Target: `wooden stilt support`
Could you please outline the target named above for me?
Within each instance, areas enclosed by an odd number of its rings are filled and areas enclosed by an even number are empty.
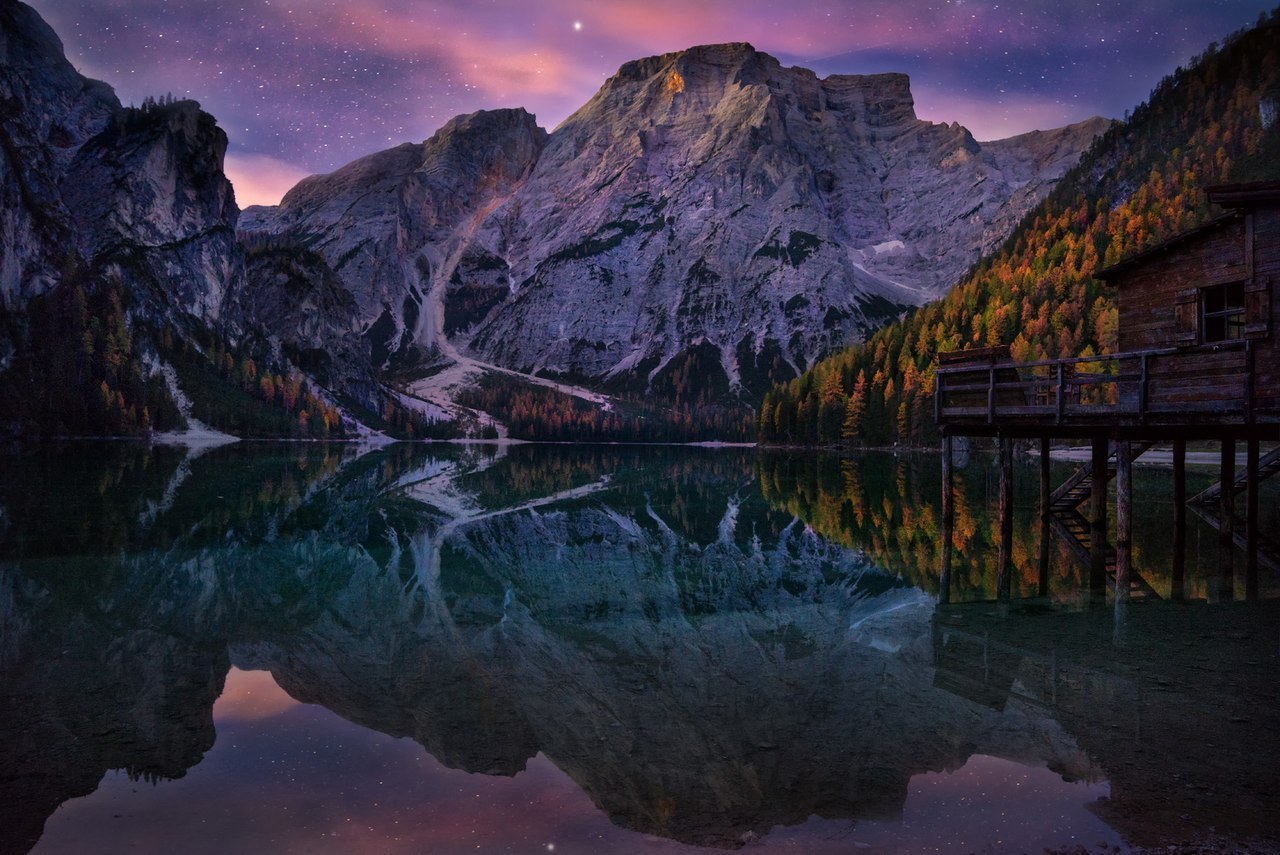
[[[1115,592],[1118,603],[1130,599],[1130,586],[1132,582],[1132,527],[1131,523],[1132,503],[1132,470],[1131,447],[1129,441],[1121,439],[1116,444],[1116,503],[1117,507],[1116,530],[1116,566]]]
[[[1108,440],[1104,437],[1095,437],[1092,442],[1091,466],[1092,470],[1091,512],[1090,517],[1090,568],[1089,585],[1091,600],[1105,600],[1106,585],[1107,527]]]
[[[999,511],[1000,537],[997,568],[996,593],[997,600],[1006,601],[1010,599],[1011,579],[1013,490],[1012,455],[1012,438],[1002,436],[999,440]]]
[[[953,442],[953,438],[947,434],[942,440],[942,532],[939,600],[943,605],[950,602],[952,547],[954,523]]]
[[[1039,573],[1037,595],[1042,598],[1048,597],[1049,591],[1051,512],[1050,499],[1051,494],[1050,439],[1043,436],[1040,440],[1040,512],[1041,524],[1038,567]]]
[[[1050,454],[1050,438],[1042,437],[1039,444],[1040,457],[1039,462],[1040,490],[1040,516],[1042,521],[1047,521],[1050,517],[1051,509],[1050,505],[1051,485]]]
[[[1218,600],[1232,600],[1234,593],[1234,571],[1233,567],[1235,504],[1235,444],[1233,439],[1224,439],[1221,444],[1220,472],[1219,535],[1219,571]]]
[[[1114,604],[1113,631],[1112,643],[1114,648],[1121,649],[1128,647],[1130,599],[1126,598],[1117,598]]]
[[[1252,601],[1258,599],[1258,555],[1259,523],[1258,519],[1259,483],[1259,440],[1255,437],[1250,437],[1247,442],[1246,485],[1246,551],[1245,598]]]
[[[1173,491],[1174,513],[1174,548],[1172,566],[1170,599],[1175,602],[1184,600],[1185,595],[1185,559],[1187,530],[1186,523],[1186,471],[1185,467],[1186,449],[1186,440],[1178,439],[1173,442]]]

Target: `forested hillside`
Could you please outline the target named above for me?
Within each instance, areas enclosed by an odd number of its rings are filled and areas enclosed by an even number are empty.
[[[1280,8],[1252,27],[1207,50],[1187,68],[1180,68],[1160,82],[1148,101],[1099,139],[1045,201],[1031,211],[999,251],[979,262],[947,296],[876,332],[867,342],[825,358],[802,376],[767,393],[759,415],[759,438],[766,442],[811,445],[886,445],[894,442],[925,444],[937,438],[931,412],[937,353],[972,346],[1009,344],[1016,361],[1111,353],[1117,345],[1117,308],[1112,290],[1093,276],[1096,270],[1204,222],[1213,215],[1204,188],[1218,183],[1280,178]]]

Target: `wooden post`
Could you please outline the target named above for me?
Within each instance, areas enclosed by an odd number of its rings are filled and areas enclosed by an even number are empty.
[[[1050,505],[1051,485],[1050,450],[1050,437],[1042,437],[1040,441],[1040,505],[1041,527],[1040,535],[1038,596],[1043,598],[1049,595],[1051,511]]]
[[[1013,492],[1012,453],[1012,439],[1002,435],[999,440],[999,509],[1000,537],[997,568],[996,593],[997,600],[1006,601],[1010,599],[1011,579]]]
[[[1132,579],[1131,501],[1132,479],[1132,468],[1131,447],[1127,438],[1116,442],[1117,471],[1116,476],[1117,515],[1116,568],[1115,590],[1118,603],[1130,599],[1130,587]]]
[[[950,603],[951,566],[952,562],[952,546],[954,523],[953,441],[952,435],[946,434],[942,440],[942,530],[939,602],[945,604]]]
[[[1089,585],[1091,600],[1105,600],[1108,535],[1107,528],[1107,505],[1108,459],[1109,454],[1108,441],[1105,437],[1095,437],[1092,442],[1091,467],[1092,480],[1090,501],[1091,509],[1091,555]]]
[[[1123,599],[1117,598],[1114,604],[1113,627],[1113,633],[1112,644],[1115,649],[1122,649],[1128,647],[1130,601],[1127,597]]]
[[[1235,444],[1233,439],[1224,439],[1221,444],[1220,473],[1220,494],[1219,513],[1220,517],[1219,534],[1219,576],[1218,597],[1223,600],[1233,599],[1234,591],[1233,554],[1234,550],[1235,500]]]
[[[1050,463],[1050,439],[1043,436],[1040,440],[1040,459],[1039,463],[1040,487],[1040,517],[1042,521],[1047,521],[1050,517],[1051,474]]]
[[[1247,442],[1246,485],[1246,557],[1245,598],[1252,601],[1258,598],[1258,545],[1259,534],[1258,525],[1259,477],[1259,440],[1255,437],[1250,437]]]
[[[1173,442],[1174,547],[1170,599],[1175,602],[1182,601],[1185,596],[1185,579],[1186,523],[1186,484],[1185,473],[1186,442],[1183,438]]]

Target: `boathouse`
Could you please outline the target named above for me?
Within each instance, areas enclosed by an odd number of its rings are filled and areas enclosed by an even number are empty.
[[[1007,598],[1012,524],[1012,443],[1019,438],[1040,440],[1041,520],[1067,534],[1089,564],[1091,590],[1114,589],[1118,600],[1152,592],[1132,568],[1130,529],[1132,460],[1158,442],[1173,444],[1175,577],[1179,579],[1185,534],[1185,453],[1188,440],[1211,441],[1221,446],[1219,483],[1196,499],[1214,503],[1228,581],[1234,544],[1246,548],[1246,593],[1255,589],[1259,548],[1258,481],[1280,470],[1280,449],[1260,458],[1260,443],[1280,440],[1280,295],[1280,181],[1210,187],[1207,196],[1226,212],[1197,228],[1095,273],[1117,289],[1120,352],[1102,356],[1023,363],[1012,362],[1007,348],[982,348],[939,355],[934,414],[943,435],[944,468],[942,599],[949,599],[952,441],[957,435],[999,438],[1001,533],[997,597]],[[1090,464],[1055,490],[1050,483],[1049,451],[1052,440],[1087,440],[1092,448]],[[1116,477],[1116,549],[1107,545],[1107,482]],[[1246,490],[1246,513],[1237,519],[1234,493]],[[1246,467],[1236,472],[1236,442],[1246,445]],[[1078,510],[1088,503],[1088,518]]]

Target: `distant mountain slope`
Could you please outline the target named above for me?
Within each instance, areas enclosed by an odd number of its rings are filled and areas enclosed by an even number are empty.
[[[625,64],[590,101],[547,137],[524,111],[496,111],[455,119],[422,146],[407,145],[364,158],[330,175],[305,179],[277,208],[248,210],[241,230],[291,236],[321,253],[357,298],[361,323],[377,356],[399,361],[427,356],[443,333],[464,351],[495,364],[639,391],[659,386],[680,358],[695,354],[704,386],[758,397],[772,379],[792,376],[823,353],[865,334],[905,308],[942,293],[981,253],[994,247],[1108,124],[1103,120],[981,145],[963,127],[918,121],[904,74],[818,78],[740,43],[699,47]]]
[[[1101,136],[1041,205],[1033,209],[998,251],[982,259],[946,297],[879,331],[866,343],[830,357],[793,382],[776,386],[766,397],[760,413],[759,435],[763,441],[807,444],[925,442],[935,437],[932,415],[933,372],[937,352],[966,346],[1008,344],[1017,360],[1056,358],[1115,351],[1117,318],[1113,293],[1092,275],[1095,270],[1204,221],[1213,214],[1202,188],[1220,182],[1280,178],[1280,12],[1278,8],[1254,27],[1208,49],[1192,65],[1165,78],[1130,118]]]

